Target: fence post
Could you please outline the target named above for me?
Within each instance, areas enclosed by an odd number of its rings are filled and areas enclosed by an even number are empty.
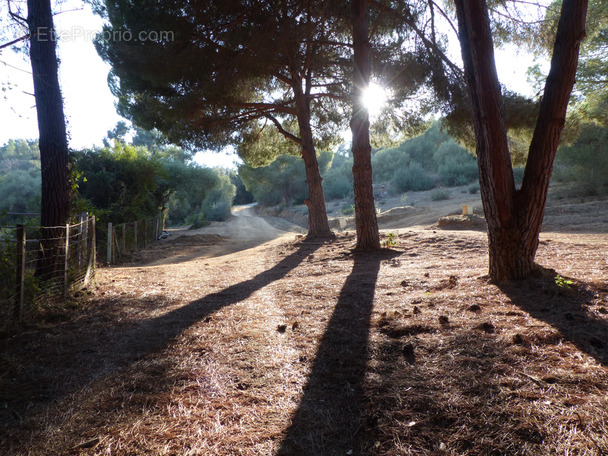
[[[122,225],[121,223],[122,229],[122,255],[126,255],[127,251],[126,246],[126,233],[128,224],[127,223],[123,223]]]
[[[107,264],[110,265],[112,264],[112,260],[113,238],[113,225],[110,221],[110,223],[108,223],[107,246]]]
[[[80,245],[78,250],[79,252],[79,258],[78,267],[80,270],[87,259],[88,249],[88,240],[89,216],[88,212],[86,212],[81,214],[80,218],[79,239]]]
[[[135,246],[134,250],[137,251],[138,249],[138,223],[136,220],[134,223],[134,246]]]
[[[14,310],[14,319],[20,324],[22,320],[22,314],[24,302],[25,259],[26,233],[24,225],[17,225],[17,254],[16,287],[16,292]]]
[[[143,232],[144,236],[144,248],[147,248],[148,244],[148,219],[144,219],[144,228]]]
[[[63,296],[66,297],[68,292],[69,279],[68,275],[69,271],[69,253],[70,225],[68,224],[66,225],[65,240],[65,246],[64,269],[64,277]]]
[[[95,216],[89,216],[89,217],[86,223],[87,229],[87,234],[91,232],[91,242],[86,245],[91,247],[86,252],[87,262],[86,275],[85,273],[84,283],[86,286],[90,282],[92,275],[96,262],[96,245]]]

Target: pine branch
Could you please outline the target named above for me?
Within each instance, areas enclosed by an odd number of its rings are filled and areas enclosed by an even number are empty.
[[[302,140],[298,137],[284,129],[280,122],[273,116],[269,114],[267,114],[263,117],[265,117],[271,121],[275,126],[279,132],[281,134],[286,138],[291,140],[301,145],[302,144]]]
[[[17,43],[25,40],[30,38],[32,35],[28,33],[28,34],[25,35],[9,42],[4,44],[1,44],[0,46],[0,50],[11,46]]]
[[[429,40],[424,33],[417,25],[414,19],[409,14],[407,15],[402,14],[394,9],[389,7],[378,0],[368,0],[369,3],[379,8],[390,12],[409,26],[421,40],[427,49],[437,54],[442,61],[451,69],[456,76],[461,78],[464,77],[463,71],[447,57],[443,51]]]

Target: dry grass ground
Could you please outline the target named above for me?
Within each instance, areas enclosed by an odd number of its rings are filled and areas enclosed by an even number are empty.
[[[101,269],[79,312],[67,319],[0,340],[0,453],[4,455],[472,455],[603,455],[608,453],[608,301],[606,235],[544,234],[537,261],[556,270],[566,279],[545,278],[499,287],[482,278],[487,269],[485,233],[403,230],[394,249],[374,254],[353,254],[354,236],[346,233],[330,244],[304,242],[291,236],[251,249],[214,258],[191,259],[178,239],[173,241],[178,257],[172,264]]]

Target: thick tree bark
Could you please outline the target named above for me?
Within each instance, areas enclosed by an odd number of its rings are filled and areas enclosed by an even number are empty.
[[[326,208],[322,183],[323,180],[320,173],[310,121],[311,117],[309,100],[302,89],[301,80],[294,78],[293,88],[296,106],[298,123],[300,132],[301,148],[301,153],[305,166],[306,182],[308,187],[309,195],[305,202],[308,208],[308,237],[332,237],[333,233],[330,228]]]
[[[554,158],[565,119],[567,107],[574,81],[580,43],[583,37],[587,5],[587,0],[564,0],[555,43],[551,67],[527,162],[522,190],[515,189],[508,145],[501,93],[496,70],[489,15],[485,0],[456,0],[460,40],[466,79],[471,98],[482,199],[488,227],[489,249],[489,276],[496,281],[517,280],[531,275],[537,268],[534,262]]]
[[[355,212],[355,221],[357,237],[356,249],[373,250],[380,249],[380,241],[373,192],[371,156],[371,148],[369,136],[369,130],[370,124],[368,111],[363,102],[363,93],[368,88],[371,74],[371,51],[369,39],[369,15],[366,0],[352,0],[351,9],[353,29],[354,66],[353,81],[353,113],[351,121],[353,165],[353,177]]]
[[[52,13],[49,0],[28,0],[28,24],[31,36],[30,41],[30,55],[34,85],[34,91],[38,121],[41,164],[41,226],[52,228],[43,230],[42,237],[42,249],[43,255],[38,274],[49,274],[53,261],[49,258],[56,253],[58,239],[65,230],[65,225],[68,221],[69,209],[68,147],[62,98],[58,78],[58,65]]]

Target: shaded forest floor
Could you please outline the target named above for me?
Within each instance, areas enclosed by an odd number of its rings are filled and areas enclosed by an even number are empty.
[[[606,234],[542,234],[538,263],[555,269],[565,280],[550,277],[499,287],[486,281],[487,251],[485,232],[400,229],[395,248],[374,254],[353,254],[354,235],[346,232],[330,243],[314,243],[290,233],[253,248],[211,257],[204,256],[205,245],[235,242],[215,234],[173,238],[160,249],[161,265],[145,256],[132,265],[99,270],[96,284],[82,292],[77,313],[0,341],[0,455],[405,455],[602,455],[608,453],[608,273]]]

